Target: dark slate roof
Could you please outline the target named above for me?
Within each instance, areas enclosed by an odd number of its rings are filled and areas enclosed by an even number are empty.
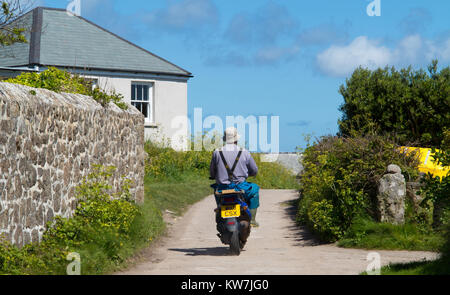
[[[14,66],[35,65],[90,69],[113,71],[138,72],[173,75],[191,77],[191,73],[148,51],[122,38],[79,16],[71,15],[62,9],[38,7],[22,17],[21,21],[31,26],[31,32],[28,44],[15,44],[6,49],[14,54],[0,54],[0,66]]]

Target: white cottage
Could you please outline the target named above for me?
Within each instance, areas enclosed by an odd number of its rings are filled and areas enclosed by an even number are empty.
[[[28,28],[28,43],[22,44],[17,43],[7,47],[0,47],[0,78],[13,77],[23,72],[32,71],[41,72],[52,66],[72,72],[91,79],[100,87],[106,90],[114,90],[124,96],[126,101],[141,111],[145,117],[145,139],[170,140],[172,147],[179,150],[187,148],[188,127],[187,122],[187,81],[193,77],[191,73],[172,63],[112,33],[80,16],[75,16],[62,9],[38,7],[19,18],[16,22],[20,22],[20,26]]]

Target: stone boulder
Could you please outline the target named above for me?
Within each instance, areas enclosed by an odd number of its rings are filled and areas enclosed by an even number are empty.
[[[404,223],[406,188],[406,182],[404,177],[401,173],[401,169],[396,165],[389,165],[387,172],[389,172],[380,179],[378,187],[377,205],[379,221],[395,224],[400,224]]]

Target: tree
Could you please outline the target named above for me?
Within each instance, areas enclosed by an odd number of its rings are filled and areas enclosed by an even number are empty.
[[[434,60],[428,68],[428,72],[422,69],[418,70],[412,70],[411,66],[405,69],[396,70],[394,67],[374,70],[360,68],[356,69],[350,78],[346,80],[346,85],[342,85],[339,91],[344,99],[344,104],[339,108],[343,115],[339,122],[339,135],[350,136],[374,133],[379,134],[395,134],[399,144],[414,142],[425,147],[438,147],[442,141],[444,129],[450,125],[450,68],[447,67],[438,72],[438,61]]]
[[[27,28],[20,22],[14,22],[19,18],[27,12],[33,5],[32,1],[14,0],[0,0],[0,44],[2,47],[10,45],[16,43],[26,43],[27,41],[25,34],[28,28]]]

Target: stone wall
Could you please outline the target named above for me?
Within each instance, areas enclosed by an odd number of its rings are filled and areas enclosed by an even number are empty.
[[[302,161],[303,155],[298,153],[273,153],[269,154],[261,154],[261,160],[264,162],[275,162],[283,166],[294,174],[298,175],[303,172],[304,168],[302,164]]]
[[[0,83],[0,233],[13,243],[19,246],[40,240],[46,224],[56,215],[69,218],[73,213],[76,205],[75,188],[88,175],[93,164],[118,167],[112,183],[115,189],[120,186],[122,179],[122,175],[134,181],[131,191],[138,203],[143,202],[144,194],[144,118],[139,111],[132,107],[125,111],[112,104],[104,107],[89,97],[76,94],[59,94],[43,89],[37,89],[6,83]]]

